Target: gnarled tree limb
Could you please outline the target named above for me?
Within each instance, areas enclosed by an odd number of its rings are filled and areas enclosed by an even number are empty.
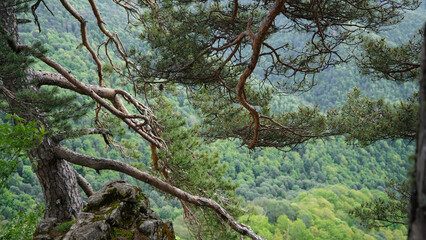
[[[90,53],[97,66],[99,80],[99,84],[101,87],[103,83],[102,65],[100,61],[92,47],[90,45],[87,38],[86,24],[86,20],[65,0],[61,0],[62,5],[66,8],[66,10],[72,14],[74,18],[76,18],[80,23],[80,29],[81,33],[82,43]]]
[[[94,191],[92,187],[89,182],[74,169],[76,178],[78,184],[85,193],[87,197],[89,197],[94,194]]]
[[[284,0],[276,0],[274,4],[271,8],[268,13],[263,20],[260,27],[258,32],[252,40],[252,51],[251,60],[245,70],[241,75],[237,87],[237,96],[239,101],[243,107],[247,109],[250,113],[254,121],[254,129],[253,138],[248,147],[249,149],[254,148],[258,138],[260,125],[260,119],[259,114],[255,108],[248,103],[246,97],[244,93],[244,89],[247,79],[251,74],[254,70],[258,62],[261,48],[263,42],[268,32],[268,31],[277,15],[281,12],[286,1]],[[248,28],[247,31],[251,31]]]
[[[175,187],[170,184],[125,163],[119,161],[108,159],[101,159],[75,152],[60,146],[54,147],[54,154],[63,159],[69,162],[77,165],[89,167],[96,170],[112,170],[124,173],[150,185],[158,189],[176,197],[179,199],[197,206],[208,207],[218,214],[230,227],[240,234],[247,236],[255,240],[261,240],[262,238],[253,232],[253,230],[248,226],[238,223],[232,216],[228,214],[226,210],[215,201],[207,198],[195,196],[180,189]]]
[[[79,93],[89,96],[99,104],[124,122],[147,141],[162,149],[167,150],[167,146],[160,136],[156,134],[155,128],[156,128],[154,119],[150,109],[135,99],[129,94],[122,90],[114,90],[97,86],[96,88],[92,86],[85,84],[76,79],[72,74],[59,64],[48,57],[36,54],[36,57],[43,61],[44,63],[53,68],[70,83],[74,86],[68,89],[78,89]],[[130,115],[119,96],[121,94],[124,98],[135,106],[141,114],[134,115]],[[29,45],[20,45],[16,47],[19,50],[33,50]],[[110,104],[101,96],[106,93],[109,97],[107,99],[111,101],[113,105]],[[61,79],[58,75],[54,82],[60,83]],[[146,121],[141,122],[137,119],[142,119]],[[102,90],[107,90],[108,94]],[[147,127],[147,124],[153,125]],[[63,84],[63,86],[67,86],[67,84]],[[53,76],[51,73],[50,78]],[[50,76],[46,76],[47,79]]]

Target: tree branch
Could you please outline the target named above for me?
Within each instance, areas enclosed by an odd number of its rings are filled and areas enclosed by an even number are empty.
[[[231,21],[234,22],[235,22],[237,16],[238,10],[239,5],[238,0],[233,0],[233,5],[234,3],[232,14]]]
[[[207,207],[211,209],[223,219],[232,229],[241,234],[249,237],[255,240],[263,240],[260,236],[256,235],[250,227],[243,224],[239,224],[232,216],[228,214],[226,210],[215,201],[210,199],[193,195],[173,186],[168,183],[161,180],[134,167],[119,161],[108,159],[100,159],[78,153],[57,145],[53,150],[55,155],[69,162],[77,165],[84,166],[98,170],[106,170],[104,169],[112,170],[124,173],[135,178],[171,195],[176,197],[181,200],[201,207]]]
[[[31,6],[31,10],[34,18],[34,22],[35,22],[38,28],[39,32],[41,32],[41,29],[40,24],[38,20],[38,15],[37,17],[36,11],[38,8],[40,4],[40,3],[44,3],[43,4],[50,13],[54,16],[53,12],[51,11],[44,1],[45,0],[39,0]]]
[[[80,186],[85,193],[87,197],[89,197],[94,194],[94,191],[89,182],[74,169],[74,170],[78,185]]]
[[[286,1],[284,0],[276,0],[275,2],[262,22],[258,32],[252,40],[252,51],[251,60],[245,70],[240,77],[237,87],[237,96],[239,101],[243,107],[247,109],[250,113],[254,121],[254,129],[253,138],[248,147],[249,149],[253,149],[258,139],[260,125],[260,121],[259,114],[255,108],[248,103],[246,98],[244,89],[247,79],[251,74],[254,70],[258,62],[262,44],[268,32],[268,31],[277,15],[281,12]],[[250,36],[250,30],[248,25],[247,30]]]
[[[82,43],[90,53],[97,66],[98,69],[99,85],[102,86],[103,77],[102,70],[102,65],[100,61],[92,47],[90,45],[87,38],[86,24],[86,20],[65,0],[61,0],[62,5],[66,8],[67,11],[71,13],[71,14],[75,18],[80,22],[80,29],[81,33]]]
[[[118,74],[122,75],[121,72],[116,69],[108,53],[108,45],[111,41],[114,43],[116,50],[119,54],[121,57],[123,61],[125,61],[127,67],[132,65],[132,68],[138,72],[140,72],[140,71],[137,65],[128,58],[128,55],[124,46],[122,42],[116,32],[112,33],[108,31],[105,27],[100,13],[94,0],[89,0],[89,2],[91,6],[92,11],[96,18],[98,27],[99,29],[104,35],[108,37],[107,41],[101,44],[101,47],[104,43],[105,45],[105,52],[113,68]],[[156,5],[151,2],[152,1],[146,0],[149,6],[154,8],[155,6]],[[60,1],[64,1],[66,0],[62,0]]]
[[[167,151],[167,146],[155,130],[157,127],[150,109],[139,102],[126,92],[122,90],[118,90],[99,87],[100,86],[95,87],[85,84],[76,79],[73,75],[59,64],[51,59],[45,56],[36,53],[35,56],[44,62],[44,63],[53,68],[61,75],[74,86],[68,89],[78,89],[79,93],[89,96],[115,116],[121,119],[131,128],[149,142],[162,149]],[[121,95],[136,107],[140,113],[149,113],[146,115],[130,115],[123,103],[121,99],[118,95]],[[101,90],[112,90],[108,95],[114,98],[108,98],[113,104],[113,106],[103,99],[102,95],[105,93]],[[25,50],[32,51],[31,47],[27,45],[19,45],[16,50]],[[54,80],[58,83],[62,79],[58,78]],[[146,121],[141,122],[137,119],[142,119]],[[51,78],[53,75],[49,74]],[[68,84],[64,84],[65,87]],[[100,90],[98,92],[94,90]]]
[[[58,143],[62,141],[63,140],[73,138],[77,138],[82,136],[94,134],[111,135],[111,131],[107,129],[101,128],[87,128],[83,129],[80,129],[69,132],[62,132],[53,136],[52,135],[52,140]]]

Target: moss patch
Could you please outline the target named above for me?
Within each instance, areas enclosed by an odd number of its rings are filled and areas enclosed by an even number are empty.
[[[145,209],[149,209],[150,208],[150,204],[149,199],[147,195],[141,192],[140,194],[136,195],[136,197],[137,205],[140,206],[142,205]]]
[[[132,238],[133,240],[134,230],[127,230],[119,228],[113,228],[113,239],[126,239],[131,240]]]
[[[91,222],[95,222],[105,220],[105,216],[103,215],[95,215],[95,216]]]
[[[68,231],[72,225],[76,222],[76,220],[72,220],[70,221],[64,222],[55,227],[55,230],[58,232],[63,233],[68,232]]]
[[[105,213],[105,214],[109,214],[113,212],[113,210],[117,208],[120,204],[120,203],[118,200],[117,202],[113,202],[109,207],[109,208]]]
[[[175,235],[174,233],[169,226],[165,223],[164,222],[162,228],[158,228],[157,231],[157,235],[161,240],[164,236],[167,240],[173,240],[175,239]]]
[[[107,194],[103,195],[103,198],[99,204],[95,205],[90,204],[90,201],[89,204],[82,210],[85,212],[96,211],[100,210],[101,207],[109,204],[113,202],[117,201],[117,196],[119,196],[119,195],[116,188],[110,188],[106,190]]]

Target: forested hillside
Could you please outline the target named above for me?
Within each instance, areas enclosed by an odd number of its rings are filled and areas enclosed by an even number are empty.
[[[362,225],[362,220],[348,213],[353,209],[378,197],[386,198],[386,184],[391,178],[400,183],[405,180],[414,163],[409,159],[415,152],[414,142],[406,139],[381,140],[365,146],[356,141],[348,141],[342,136],[330,136],[282,149],[263,147],[248,149],[241,139],[225,140],[208,139],[200,143],[190,138],[191,144],[200,145],[200,150],[210,153],[219,160],[217,170],[224,173],[223,184],[235,184],[238,203],[243,209],[238,220],[252,227],[255,232],[264,238],[272,240],[291,239],[396,239],[404,239],[407,235],[407,225],[393,224],[387,227],[370,229]],[[355,92],[373,99],[382,99],[387,103],[398,103],[414,96],[418,87],[416,82],[402,83],[376,79],[368,75],[362,75],[354,61],[332,66],[315,76],[315,81],[311,89],[305,92],[276,94],[269,102],[270,112],[277,115],[286,112],[292,112],[304,107],[317,108],[324,114],[331,109],[338,109],[346,104],[349,96]],[[89,53],[81,44],[79,23],[54,0],[45,0],[53,15],[42,4],[36,9],[41,31],[32,23],[21,25],[19,30],[21,41],[26,44],[33,44],[40,40],[47,51],[47,55],[71,71],[73,75],[89,84],[96,84],[98,73]],[[22,157],[19,165],[4,187],[0,188],[0,239],[31,239],[31,234],[37,220],[41,215],[44,202],[42,190],[28,158]],[[127,130],[126,126],[105,113],[104,120],[113,130],[116,137],[111,145],[106,145],[103,137],[94,135],[63,141],[63,146],[80,153],[102,158],[119,159],[145,171],[153,173],[155,167],[152,162],[150,145],[133,132]],[[191,235],[183,218],[183,209],[178,200],[124,174],[107,170],[96,171],[89,168],[75,165],[75,169],[97,190],[107,181],[119,178],[140,186],[149,197],[153,208],[162,219],[172,220],[178,239],[197,239],[197,235]],[[149,90],[169,104],[161,105],[165,113],[161,113],[177,122],[166,123],[171,126],[178,125],[184,129],[170,134],[170,138],[191,137],[192,133],[200,131],[203,111],[193,106],[184,87],[170,84],[155,85]],[[117,33],[125,44],[134,45],[148,52],[153,51],[147,42],[138,38],[139,33],[130,26],[126,26],[127,16],[124,10],[111,5],[110,0],[98,0],[97,4],[104,17],[104,25],[109,26],[124,26]],[[407,12],[405,19],[398,25],[389,27],[389,31],[377,33],[395,45],[404,43],[417,33],[426,19],[426,2],[416,10]],[[87,21],[88,36],[94,45],[104,42],[102,33],[96,30],[96,21],[87,4],[76,0],[70,2]],[[128,83],[112,69],[105,56],[101,54],[104,64],[104,74],[108,76],[105,86],[121,86],[125,91],[137,93],[136,86]],[[90,111],[82,117],[61,123],[63,129],[75,129],[93,126],[95,111]],[[94,107],[87,96],[78,95],[75,108]],[[54,71],[37,60],[32,68],[41,70]],[[304,36],[286,34],[285,40],[300,41]],[[10,124],[5,111],[0,111],[0,123]],[[58,88],[55,93],[60,96],[69,96],[69,92]],[[255,72],[255,78],[261,79],[263,72]],[[7,108],[6,101],[1,101],[2,108]],[[28,12],[26,18],[34,18]],[[112,54],[113,61],[119,59]],[[285,41],[277,37],[275,41]]]

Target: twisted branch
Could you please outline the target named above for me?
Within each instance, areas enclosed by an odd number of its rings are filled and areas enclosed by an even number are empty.
[[[254,240],[262,240],[262,238],[253,232],[253,231],[249,226],[239,223],[221,206],[214,200],[193,195],[173,186],[170,184],[127,164],[119,161],[108,159],[100,159],[78,153],[60,146],[54,148],[54,153],[59,157],[71,163],[92,168],[96,170],[104,170],[106,169],[121,172],[135,178],[171,195],[176,197],[181,200],[201,207],[207,207],[211,209],[223,219],[232,229],[241,234],[249,237]]]
[[[62,5],[63,5],[68,12],[70,12],[73,17],[77,19],[80,23],[80,29],[81,33],[82,43],[90,53],[97,66],[99,82],[99,85],[102,86],[103,82],[102,65],[100,61],[92,47],[90,45],[87,38],[86,24],[86,20],[65,0],[61,0]]]
[[[81,94],[89,96],[93,99],[100,105],[105,108],[111,113],[122,120],[131,128],[150,143],[155,145],[155,146],[167,151],[166,143],[152,129],[157,129],[156,123],[150,114],[144,115],[140,114],[134,115],[129,113],[123,102],[119,96],[120,94],[127,97],[126,99],[136,107],[141,112],[151,113],[151,110],[135,99],[128,97],[131,95],[124,91],[85,84],[76,79],[72,74],[56,62],[45,56],[38,54],[33,54],[38,58],[44,62],[44,63],[53,68],[61,75],[72,85],[69,89],[74,90],[74,89]],[[25,45],[17,46],[18,50],[32,50],[31,46]],[[110,100],[113,105],[109,104],[104,98]],[[61,82],[61,78],[55,80],[56,83]],[[61,83],[62,86],[70,86],[66,83]],[[142,118],[144,122],[137,120]],[[52,77],[52,74],[47,74],[48,76]],[[149,126],[149,124],[154,124],[153,126]]]
[[[250,113],[254,121],[254,129],[253,138],[248,147],[249,149],[253,149],[258,139],[260,124],[260,119],[259,114],[255,108],[248,103],[244,92],[245,92],[244,88],[248,77],[249,77],[254,70],[258,62],[261,48],[263,42],[265,38],[268,31],[277,15],[281,12],[286,1],[284,0],[276,0],[274,4],[271,8],[268,13],[263,20],[259,28],[259,30],[252,40],[252,51],[251,60],[245,70],[240,77],[237,87],[237,96],[239,101],[243,107],[247,109]],[[249,37],[252,34],[248,25],[247,30]]]

